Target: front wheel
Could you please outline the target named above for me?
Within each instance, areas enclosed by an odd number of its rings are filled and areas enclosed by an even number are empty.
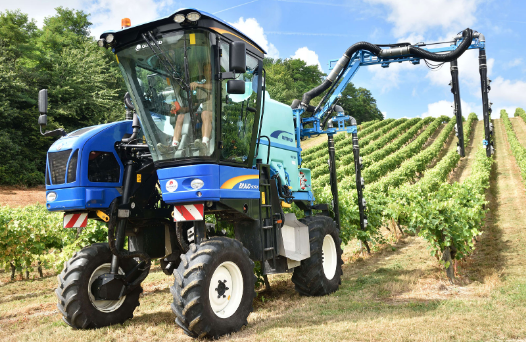
[[[97,328],[116,324],[120,324],[133,317],[133,312],[139,304],[139,296],[143,289],[139,286],[130,293],[117,300],[96,300],[91,291],[92,283],[102,274],[110,272],[112,256],[108,244],[98,243],[85,248],[74,254],[72,258],[65,263],[63,271],[58,276],[59,286],[55,291],[58,301],[57,306],[67,324],[76,329],[82,329]],[[119,273],[124,274],[134,268],[138,264],[132,259],[119,259]]]
[[[301,265],[295,268],[292,279],[296,289],[301,295],[310,296],[320,296],[329,294],[336,291],[341,283],[342,267],[343,262],[341,258],[342,253],[341,244],[341,240],[339,237],[339,232],[334,221],[330,217],[324,216],[311,216],[299,221],[308,226],[309,230],[310,249],[311,257],[301,261]]]
[[[170,289],[174,299],[171,307],[176,317],[176,323],[189,335],[193,337],[217,337],[237,331],[247,324],[247,318],[252,310],[253,300],[256,294],[254,289],[256,278],[254,274],[254,262],[250,260],[248,250],[238,241],[224,237],[215,237],[198,245],[192,243],[188,252],[181,256],[181,262],[178,268],[174,271],[175,283]]]

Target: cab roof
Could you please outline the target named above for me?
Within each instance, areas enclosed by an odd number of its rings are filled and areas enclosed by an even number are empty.
[[[116,45],[112,47],[117,50],[124,45],[140,39],[140,34],[145,31],[157,28],[161,31],[165,31],[174,30],[182,28],[209,28],[223,35],[228,34],[228,38],[235,40],[242,40],[249,44],[255,49],[250,49],[249,45],[246,49],[255,50],[262,56],[266,53],[261,46],[230,24],[212,14],[192,8],[182,8],[177,10],[171,15],[148,22],[118,30],[109,30],[101,34],[100,38],[103,39],[109,34],[115,35]],[[176,14],[183,14],[185,15],[191,12],[197,12],[202,16],[199,20],[192,24],[177,24],[173,19]]]

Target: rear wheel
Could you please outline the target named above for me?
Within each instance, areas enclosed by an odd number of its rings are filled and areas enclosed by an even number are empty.
[[[108,244],[99,243],[85,248],[74,254],[72,258],[66,262],[63,271],[58,275],[59,287],[54,291],[58,299],[57,307],[63,316],[63,320],[73,328],[82,329],[97,328],[116,324],[120,324],[133,317],[133,312],[139,304],[139,296],[142,291],[140,286],[127,295],[117,300],[96,300],[91,290],[92,284],[99,275],[110,272],[112,256]],[[124,274],[134,268],[137,263],[132,259],[120,259],[119,264],[119,273]]]
[[[335,223],[330,217],[324,216],[314,216],[299,220],[309,227],[310,258],[301,261],[301,265],[295,268],[292,279],[296,289],[301,295],[312,296],[322,296],[336,291],[341,283],[342,267],[343,262],[341,258],[342,253],[341,244],[341,240],[339,237],[339,231],[336,227]]]
[[[215,237],[198,245],[192,243],[188,252],[181,256],[181,262],[174,274],[175,279],[174,284],[170,289],[173,296],[172,310],[176,316],[176,323],[189,335],[193,337],[218,337],[222,335],[238,331],[242,326],[247,324],[247,318],[252,310],[253,300],[256,294],[254,288],[256,278],[253,271],[254,263],[250,260],[248,250],[238,241],[223,237]]]

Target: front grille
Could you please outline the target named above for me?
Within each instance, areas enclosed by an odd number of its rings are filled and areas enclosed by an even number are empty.
[[[78,150],[76,150],[73,154],[70,160],[68,168],[67,177],[67,183],[75,182],[76,180],[76,173],[78,161]]]
[[[67,164],[71,151],[72,150],[65,150],[65,151],[49,153],[48,157],[51,180],[53,185],[61,184],[65,183],[66,171]]]

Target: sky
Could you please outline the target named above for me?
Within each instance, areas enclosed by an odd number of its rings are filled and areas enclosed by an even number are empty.
[[[190,1],[170,0],[22,0],[14,1],[0,0],[0,11],[20,9],[41,26],[44,18],[55,14],[54,8],[61,6],[85,11],[93,25],[90,33],[96,37],[106,30],[119,29],[121,18],[128,17],[134,25],[172,14],[179,8],[191,7],[213,14],[235,26],[265,49],[269,58],[299,58],[327,73],[329,60],[339,59],[348,47],[361,40],[377,44],[449,41],[460,31],[468,27],[485,34],[489,77],[492,81],[489,98],[493,105],[493,117],[497,119],[502,108],[512,115],[516,107],[526,108],[526,47],[520,39],[526,28],[526,1],[516,0],[309,0],[194,0]],[[423,63],[416,65],[406,62],[393,64],[388,69],[377,66],[362,67],[352,81],[356,86],[369,89],[376,99],[379,108],[387,118],[417,117],[453,115],[453,95],[448,84],[451,79],[449,64],[445,64],[437,71],[432,71]],[[468,51],[458,59],[462,111],[465,117],[473,110],[481,118],[482,106],[478,60],[478,50]]]

